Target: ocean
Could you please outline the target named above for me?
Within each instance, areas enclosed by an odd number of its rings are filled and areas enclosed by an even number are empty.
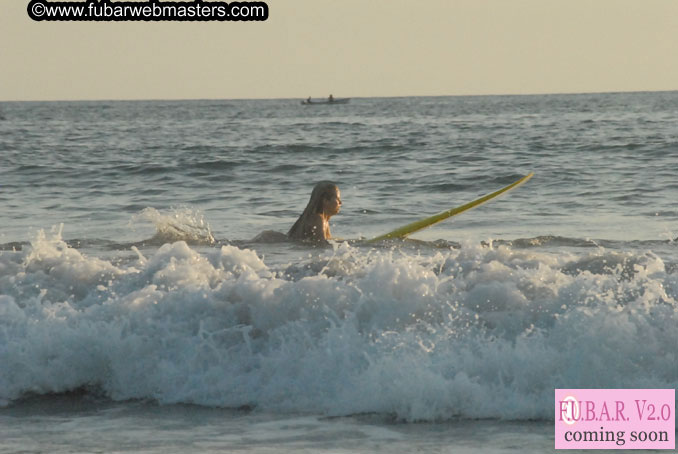
[[[355,98],[349,104],[305,106],[295,99],[260,100],[0,102],[0,453],[387,452],[549,452],[553,450],[554,388],[678,388],[678,92],[567,95]],[[321,247],[256,236],[263,231],[287,232],[305,206],[315,182],[334,180],[341,190],[343,210],[330,221],[334,240]],[[401,240],[371,244],[363,241],[498,189],[533,171],[533,179],[497,199]]]

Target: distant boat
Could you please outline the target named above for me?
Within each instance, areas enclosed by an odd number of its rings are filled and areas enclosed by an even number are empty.
[[[350,98],[334,98],[331,100],[327,98],[323,98],[325,99],[320,99],[316,100],[310,99],[302,100],[301,103],[303,105],[309,105],[313,104],[314,105],[319,104],[317,105],[332,104],[347,104],[350,100]]]

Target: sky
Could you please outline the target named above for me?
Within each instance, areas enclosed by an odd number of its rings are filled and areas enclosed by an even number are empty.
[[[27,100],[192,99],[289,98],[324,97],[331,93],[336,97],[422,96],[678,90],[678,0],[268,0],[269,20],[260,22],[34,22],[27,14],[28,0],[0,0],[0,101]]]

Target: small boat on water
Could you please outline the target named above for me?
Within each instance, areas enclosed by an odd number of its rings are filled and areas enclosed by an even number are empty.
[[[301,102],[302,105],[309,105],[313,104],[314,105],[319,104],[317,105],[336,104],[347,104],[350,100],[350,98],[332,98],[318,99],[314,100],[310,98],[303,100]]]

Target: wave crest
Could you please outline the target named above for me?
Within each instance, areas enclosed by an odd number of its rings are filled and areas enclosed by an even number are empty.
[[[678,276],[667,272],[661,259],[651,253],[617,256],[601,248],[580,256],[468,244],[422,257],[405,251],[360,248],[344,243],[301,260],[300,264],[271,267],[254,251],[229,245],[198,252],[183,241],[165,244],[151,255],[116,265],[69,248],[57,233],[40,235],[22,251],[0,252],[0,401],[7,403],[28,393],[53,393],[94,386],[113,399],[152,399],[162,403],[185,403],[236,408],[250,406],[281,412],[312,412],[330,415],[383,412],[407,421],[461,418],[551,419],[554,388],[678,387],[675,354],[678,349]],[[598,265],[616,258],[616,266]]]

